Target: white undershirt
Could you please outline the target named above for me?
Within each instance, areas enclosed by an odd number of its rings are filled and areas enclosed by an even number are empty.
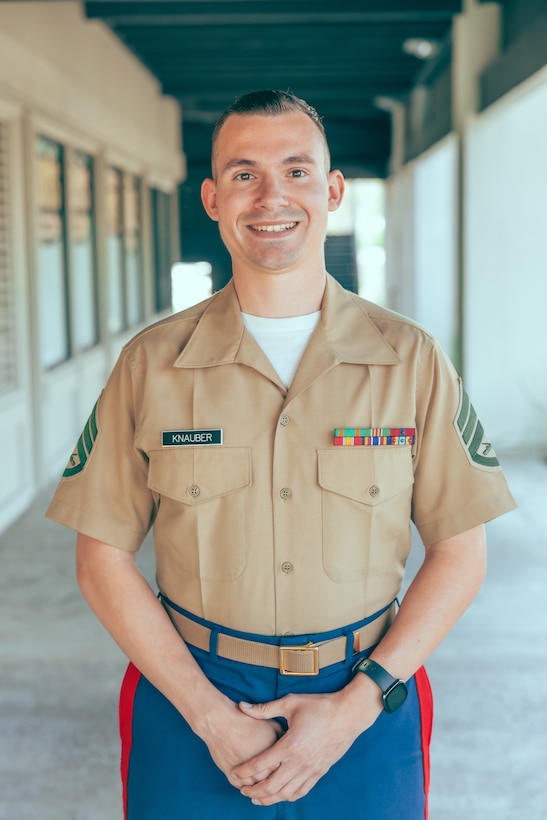
[[[242,318],[245,326],[262,349],[265,354],[287,388],[289,387],[308,342],[319,321],[321,311],[317,311],[306,315],[284,318],[274,318],[260,317],[248,314],[242,312]]]

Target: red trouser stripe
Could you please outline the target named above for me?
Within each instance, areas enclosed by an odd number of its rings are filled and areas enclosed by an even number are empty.
[[[133,713],[135,696],[138,684],[142,675],[134,665],[130,663],[126,671],[121,687],[119,705],[119,720],[121,743],[121,774],[123,793],[123,804],[124,818],[127,818],[127,806],[129,766],[132,743],[133,719]]]
[[[424,781],[425,805],[425,820],[428,818],[428,799],[430,783],[430,745],[432,733],[433,721],[433,697],[430,682],[424,667],[422,667],[416,672],[415,679],[421,715],[421,728]]]

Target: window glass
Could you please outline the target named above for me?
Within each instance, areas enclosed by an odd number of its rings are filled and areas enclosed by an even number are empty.
[[[152,219],[154,266],[154,284],[155,310],[159,312],[172,308],[171,269],[171,233],[170,210],[170,194],[151,188],[151,203]]]
[[[109,332],[116,333],[124,329],[126,325],[124,305],[123,243],[122,194],[122,173],[117,169],[110,167],[106,171],[107,236],[106,243],[108,278],[108,315],[107,324]]]
[[[96,282],[94,242],[93,181],[93,158],[83,153],[74,150],[71,154],[71,160],[69,177],[70,187],[69,205],[70,209],[71,289],[72,294],[73,344],[75,350],[82,350],[91,347],[98,342],[98,333]]]
[[[63,151],[62,146],[44,137],[39,136],[36,142],[36,193],[38,214],[37,241],[39,338],[41,363],[44,367],[49,368],[67,359],[69,355],[68,314],[68,297],[66,275],[65,223],[64,214],[63,175]]]
[[[140,189],[138,177],[128,174],[124,174],[123,185],[123,210],[125,265],[126,299],[126,307],[127,323],[130,327],[141,321],[143,317],[143,302],[140,246],[141,242],[140,229]]]

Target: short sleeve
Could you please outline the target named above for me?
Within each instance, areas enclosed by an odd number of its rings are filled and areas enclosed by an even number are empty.
[[[129,551],[135,551],[140,547],[152,523],[154,512],[153,493],[147,488],[148,458],[135,444],[136,414],[133,378],[126,353],[123,351],[78,440],[46,513],[47,517],[94,538]]]
[[[427,545],[456,535],[514,509],[516,505],[507,485],[492,443],[485,432],[463,385],[452,364],[439,344],[434,341],[421,363],[417,388],[417,436],[415,456],[415,478],[412,517],[423,541]]]

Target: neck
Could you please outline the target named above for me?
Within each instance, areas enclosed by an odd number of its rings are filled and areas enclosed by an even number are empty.
[[[292,274],[270,274],[250,280],[246,278],[239,277],[234,269],[234,284],[242,312],[268,318],[285,318],[313,313],[321,308],[326,282],[326,272],[310,277],[297,278]]]

